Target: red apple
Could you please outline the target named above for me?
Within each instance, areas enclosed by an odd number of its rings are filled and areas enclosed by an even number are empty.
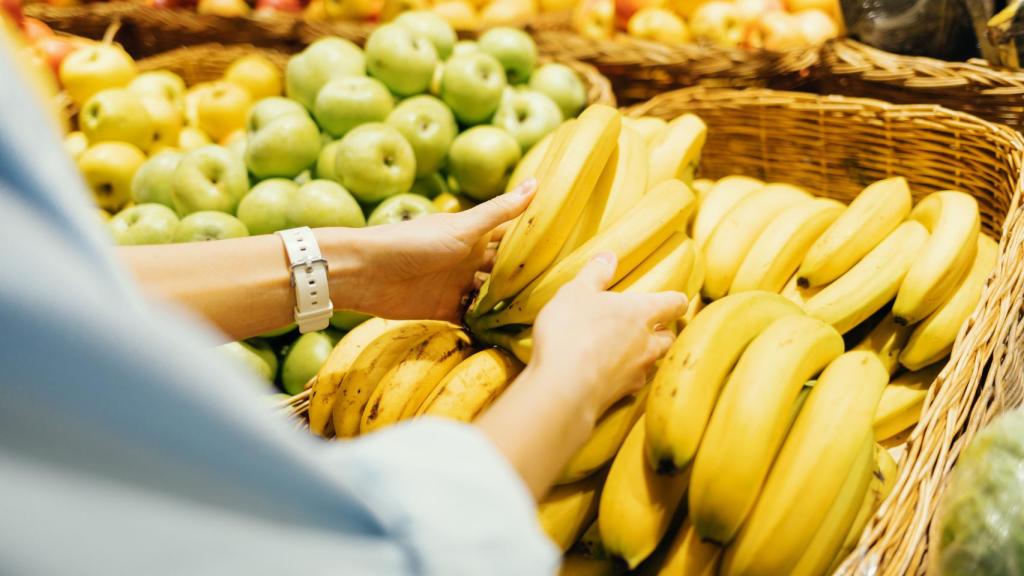
[[[55,73],[59,72],[60,66],[66,56],[77,49],[79,45],[73,41],[59,36],[54,35],[50,37],[41,39],[35,43],[36,49],[41,52],[48,63]]]
[[[54,35],[53,30],[45,23],[37,19],[29,17],[25,17],[22,21],[22,28],[24,36],[29,43],[34,43],[44,38],[51,37]]]
[[[14,23],[20,27],[23,23],[24,17],[22,9],[22,4],[21,0],[0,0],[0,10],[8,15]]]
[[[154,8],[163,9],[174,9],[179,7],[179,2],[176,0],[147,0],[147,5]]]
[[[298,0],[256,0],[256,8],[257,12],[287,12],[294,13],[301,12],[302,6]]]
[[[625,29],[630,18],[637,12],[645,8],[658,8],[664,6],[664,0],[615,0],[616,25],[620,28]]]

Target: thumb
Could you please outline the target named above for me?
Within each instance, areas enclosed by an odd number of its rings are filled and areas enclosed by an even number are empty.
[[[580,271],[575,278],[574,282],[590,290],[597,291],[603,291],[607,289],[611,283],[617,266],[617,259],[615,255],[609,252],[603,252],[594,256]]]
[[[518,184],[515,188],[488,201],[456,215],[461,221],[459,225],[467,240],[475,241],[498,226],[519,216],[527,207],[535,194],[537,186],[537,180],[531,177]]]

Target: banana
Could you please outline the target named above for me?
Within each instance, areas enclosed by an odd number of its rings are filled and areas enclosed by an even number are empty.
[[[613,280],[613,284],[635,268],[676,231],[681,229],[693,207],[694,197],[688,186],[677,180],[669,180],[649,192],[622,218],[606,231],[596,236],[547,271],[528,286],[504,308],[470,322],[475,331],[488,330],[511,324],[531,324],[539,312],[563,285],[574,278],[592,257],[602,252],[611,252],[617,256],[618,264]]]
[[[852,350],[870,351],[876,354],[886,368],[890,375],[894,375],[900,366],[899,357],[910,337],[911,328],[897,324],[891,313],[885,316],[871,331],[865,338],[852,348]]]
[[[367,433],[413,416],[424,401],[447,374],[471,354],[471,343],[467,334],[460,330],[445,330],[431,336],[412,347],[404,358],[380,380],[371,395],[363,412],[360,427],[360,433]]]
[[[669,122],[649,148],[649,168],[647,181],[649,190],[668,180],[677,179],[689,184],[693,180],[707,133],[707,126],[698,116],[688,113],[680,116]]]
[[[891,492],[895,485],[898,473],[898,468],[896,462],[890,453],[882,445],[874,444],[873,470],[869,486],[856,517],[832,565],[825,573],[830,574],[835,573],[841,563],[855,548],[861,537],[868,522]]]
[[[680,527],[663,556],[652,558],[653,562],[647,562],[641,570],[642,576],[715,576],[722,551],[720,547],[712,543],[703,541],[692,525],[688,517]]]
[[[696,302],[699,306],[702,301],[700,291],[706,277],[706,264],[702,253],[698,247],[694,259],[694,263],[692,268],[686,285],[683,290],[687,296],[691,303],[690,309],[695,311],[692,305]]]
[[[640,391],[620,400],[607,410],[597,422],[589,438],[574,454],[560,474],[556,484],[563,484],[575,482],[592,475],[610,462],[619,450],[627,435],[642,415],[646,405],[649,386],[644,386]]]
[[[909,214],[912,202],[909,186],[904,178],[896,177],[878,181],[867,186],[852,200],[847,208],[821,235],[810,248],[797,273],[800,286],[805,288],[824,285],[842,276],[889,235]]]
[[[757,237],[750,249],[743,258],[730,287],[729,293],[753,290],[764,290],[778,293],[799,267],[810,247],[822,233],[845,209],[844,205],[837,201],[825,198],[818,198],[808,202],[801,202],[784,209]]]
[[[788,281],[781,291],[781,295],[800,307],[802,309],[806,309],[807,302],[815,295],[821,291],[824,287],[819,287],[801,288],[798,284],[798,279],[795,274]]]
[[[340,385],[346,373],[351,367],[362,350],[371,342],[380,336],[397,322],[378,318],[371,318],[351,330],[340,339],[317,374],[312,386],[308,412],[309,424],[311,432],[323,437],[333,436],[333,423],[331,419]]]
[[[896,294],[904,277],[928,240],[928,233],[924,226],[911,220],[901,224],[852,268],[808,300],[804,308],[807,313],[833,325],[841,333],[845,333],[868,318],[888,303]]]
[[[792,571],[790,576],[823,576],[835,561],[858,515],[868,493],[873,475],[874,443],[868,433],[853,466],[849,470],[838,494],[821,525],[813,535]]]
[[[778,215],[791,206],[808,201],[811,197],[806,192],[788,185],[770,184],[737,203],[721,220],[702,248],[706,266],[706,275],[702,293],[708,300],[716,300],[728,294],[730,287],[744,257],[760,234]]]
[[[978,238],[976,254],[971,267],[962,281],[950,298],[922,322],[914,326],[907,343],[898,359],[908,370],[918,370],[949,355],[960,329],[973,312],[981,298],[982,292],[989,275],[994,268],[998,257],[998,246],[995,241],[982,233]]]
[[[597,180],[616,146],[620,128],[620,114],[613,108],[602,105],[592,105],[583,111],[574,123],[565,130],[558,129],[538,170],[538,194],[519,218],[499,246],[492,271],[471,311],[474,316],[490,311],[494,306],[519,292],[552,264],[583,212]]]
[[[697,197],[698,205],[699,207],[710,191],[713,187],[715,182],[713,180],[705,178],[694,179],[691,185],[691,187],[694,191]]]
[[[858,351],[844,354],[831,363],[818,379],[787,437],[767,479],[758,500],[739,533],[725,553],[721,573],[725,576],[790,574],[815,534],[821,527],[870,434],[872,418],[888,378],[885,368],[873,353]]]
[[[927,228],[930,234],[929,240],[907,273],[899,289],[893,308],[893,313],[897,323],[914,324],[924,319],[952,295],[972,265],[977,250],[980,227],[980,217],[977,202],[972,196],[961,192],[945,191],[931,194],[922,200],[910,213],[910,219],[920,222]]]
[[[925,399],[931,385],[938,376],[944,366],[940,363],[917,371],[906,373],[894,379],[885,389],[875,415],[873,425],[875,440],[882,441],[888,439],[915,425],[919,421]]]
[[[781,296],[764,292],[746,292],[724,298],[708,305],[690,321],[662,360],[652,383],[645,414],[648,461],[661,473],[673,474],[683,470],[693,457],[701,440],[722,386],[748,344],[767,326],[780,317],[799,314],[799,308]]]
[[[633,427],[611,465],[600,499],[598,518],[599,530],[604,547],[609,553],[623,559],[631,570],[653,552],[667,531],[670,522],[686,491],[689,480],[689,471],[671,476],[657,475],[645,459],[645,422],[643,416]]]
[[[364,347],[345,375],[339,387],[332,416],[332,420],[336,437],[341,438],[353,437],[358,433],[363,411],[370,397],[380,381],[400,360],[406,356],[411,348],[435,333],[456,329],[456,325],[441,321],[413,321],[408,322],[392,322],[384,332]]]
[[[657,142],[668,125],[666,121],[657,117],[645,116],[640,118],[624,117],[623,122],[631,127],[640,134],[648,148],[652,149]]]
[[[751,342],[740,358],[721,393],[694,461],[689,494],[689,511],[693,524],[702,538],[721,544],[729,543],[752,508],[789,428],[794,405],[804,384],[844,352],[843,338],[830,326],[809,316],[795,315],[776,319]]]
[[[553,487],[538,504],[538,516],[542,529],[563,552],[567,551],[593,522],[597,516],[599,497],[604,480],[604,474],[596,474],[577,482]]]
[[[474,333],[481,342],[499,347],[509,352],[524,364],[528,364],[532,355],[532,326],[527,326],[514,330],[507,330],[503,329],[486,331],[475,331]]]
[[[605,548],[600,533],[598,520],[594,520],[581,536],[576,544],[574,545],[573,550],[590,557],[606,559],[611,559],[611,556]]]
[[[595,558],[579,554],[569,554],[564,557],[558,573],[559,576],[618,576],[624,573],[620,564],[615,560],[603,558]]]
[[[629,292],[650,293],[671,290],[684,292],[689,285],[689,280],[700,256],[695,243],[682,232],[676,232],[648,257],[614,286],[611,290],[619,292]]]
[[[692,225],[692,236],[699,246],[703,246],[724,216],[738,203],[758,190],[764,187],[764,182],[754,178],[738,175],[724,177],[717,181],[714,185],[701,200]]]
[[[562,131],[568,131],[576,119],[570,119],[562,124],[555,130],[550,132],[527,151],[515,168],[504,191],[509,192],[519,184],[530,177],[537,177],[541,164],[546,157],[557,132]]]
[[[444,377],[417,412],[417,415],[444,417],[470,423],[489,406],[506,389],[522,370],[522,364],[505,352],[496,348],[490,348],[476,353],[461,362]]]

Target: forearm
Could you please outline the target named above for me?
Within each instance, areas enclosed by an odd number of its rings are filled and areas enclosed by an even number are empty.
[[[244,238],[195,243],[123,247],[119,248],[119,254],[145,290],[153,296],[182,304],[203,316],[232,339],[248,338],[291,323],[295,304],[294,289],[291,285],[289,264],[282,242],[275,234]],[[331,295],[335,308],[346,309],[358,290],[358,278],[364,268],[355,231],[335,228],[315,230],[320,249],[329,263]]]

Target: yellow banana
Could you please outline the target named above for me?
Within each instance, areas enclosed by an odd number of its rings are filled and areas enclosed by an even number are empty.
[[[919,421],[923,406],[930,387],[944,366],[938,364],[916,371],[906,373],[896,378],[888,385],[883,393],[874,417],[873,426],[875,439],[881,441],[892,437],[915,425]]]
[[[889,452],[879,444],[874,444],[873,470],[869,486],[856,517],[832,565],[825,573],[833,574],[842,562],[855,548],[861,537],[868,522],[885,500],[894,488],[898,473],[897,463]]]
[[[779,293],[786,298],[803,309],[806,309],[807,302],[815,295],[821,291],[823,287],[817,287],[803,288],[798,285],[798,278],[794,274]]]
[[[715,300],[727,295],[744,257],[760,234],[778,215],[791,206],[807,201],[811,198],[806,192],[788,185],[770,184],[736,204],[722,219],[703,247],[706,267],[706,275],[702,293],[708,300]]]
[[[779,318],[762,331],[750,344],[740,358],[721,393],[694,461],[689,494],[689,514],[698,533],[705,539],[721,544],[731,541],[752,508],[789,428],[794,405],[803,385],[844,352],[843,338],[830,326],[809,316],[796,315]]]
[[[693,527],[688,517],[674,536],[667,550],[645,563],[640,572],[644,576],[716,576],[722,550],[718,545],[702,540]]]
[[[713,180],[705,178],[694,179],[691,185],[691,187],[694,191],[697,197],[698,206],[701,204],[713,187],[715,182]]]
[[[914,324],[922,320],[934,311],[952,295],[970,268],[976,254],[980,227],[980,218],[976,200],[971,196],[961,192],[945,191],[931,194],[922,200],[910,213],[910,218],[923,224],[930,233],[929,239],[909,270],[900,287],[893,308],[894,316],[899,323]]]
[[[527,152],[516,166],[509,180],[505,191],[507,192],[511,190],[520,183],[530,177],[537,177],[541,163],[547,155],[556,132],[561,131],[568,131],[570,127],[575,120],[571,119],[560,125],[557,129],[550,132],[533,146]]]
[[[642,415],[646,405],[649,386],[644,386],[640,391],[617,402],[601,416],[589,438],[573,456],[563,470],[556,483],[564,484],[578,481],[593,474],[605,466],[615,457],[627,435]]]
[[[912,199],[908,184],[904,178],[896,177],[875,182],[863,189],[847,208],[821,235],[810,248],[797,273],[800,286],[805,288],[824,285],[842,276],[889,235],[906,217],[911,208]]]
[[[623,122],[636,130],[642,137],[647,147],[652,150],[666,128],[668,123],[664,120],[657,117],[645,116],[640,118],[624,117]]]
[[[593,558],[611,559],[611,556],[604,547],[599,530],[599,523],[596,519],[584,532],[574,546],[574,550]]]
[[[690,462],[700,443],[723,384],[749,343],[767,326],[780,317],[799,314],[799,308],[781,296],[764,292],[747,292],[724,298],[708,305],[687,324],[662,361],[652,383],[646,410],[648,460],[660,473],[678,473]]]
[[[597,517],[599,498],[604,480],[604,474],[596,474],[577,482],[553,487],[538,504],[538,515],[542,529],[563,552],[568,550]]]
[[[885,368],[873,353],[858,351],[844,354],[831,363],[819,377],[780,451],[757,502],[740,532],[726,551],[721,572],[725,576],[790,574],[835,502],[852,467],[870,434],[872,418],[888,378]]]
[[[757,237],[742,260],[729,289],[730,293],[753,290],[764,290],[778,293],[799,267],[810,247],[821,234],[845,209],[841,203],[827,198],[818,198],[808,202],[800,202],[789,207],[780,213]]]
[[[406,356],[411,348],[437,332],[452,330],[458,328],[451,323],[440,321],[416,321],[414,322],[392,322],[387,330],[364,347],[345,375],[339,388],[332,416],[332,420],[336,437],[343,438],[353,437],[358,433],[363,411],[370,397],[380,381],[399,361]]]
[[[317,374],[312,386],[308,414],[310,431],[322,437],[329,437],[333,435],[333,427],[332,416],[335,402],[342,380],[363,349],[397,322],[378,318],[372,318],[357,326],[340,339]]]
[[[604,558],[596,558],[579,554],[568,554],[563,558],[561,566],[559,570],[559,576],[618,576],[624,573],[620,564],[616,560]]]
[[[745,176],[736,175],[725,177],[717,181],[701,200],[692,225],[692,236],[699,246],[703,246],[724,216],[738,203],[755,192],[763,188],[765,184],[760,180]]]
[[[978,237],[976,254],[970,269],[950,298],[922,322],[914,326],[908,341],[899,358],[900,362],[910,370],[918,370],[928,365],[939,361],[949,355],[956,337],[963,325],[973,312],[980,300],[985,283],[996,264],[998,256],[998,245],[988,236],[982,234]]]
[[[522,364],[507,353],[497,348],[490,348],[476,353],[461,362],[444,377],[417,412],[417,415],[444,417],[470,423],[480,414],[506,389],[522,370]]]
[[[493,270],[471,312],[476,315],[487,312],[500,302],[515,295],[543,272],[556,258],[583,212],[601,172],[616,147],[620,128],[620,114],[612,107],[592,104],[580,114],[576,121],[565,131],[558,130],[538,171],[538,194],[499,245]]]
[[[405,357],[381,379],[371,395],[363,412],[360,427],[360,433],[367,433],[413,416],[424,401],[447,374],[471,354],[471,343],[467,334],[460,330],[444,330],[433,335],[413,346]]]
[[[885,316],[871,331],[865,338],[852,348],[852,350],[870,351],[876,354],[891,375],[895,374],[899,366],[899,357],[909,338],[911,329],[905,326],[897,325],[891,313]]]
[[[657,249],[613,287],[613,291],[648,293],[671,290],[683,291],[689,286],[689,280],[699,254],[694,242],[682,232],[676,232]]]
[[[693,180],[707,133],[707,126],[700,118],[692,114],[684,114],[670,121],[650,147],[649,155],[648,188],[652,189],[656,186],[668,180],[677,179],[689,184]]]
[[[692,268],[686,285],[683,290],[687,296],[691,303],[691,310],[693,310],[692,303],[702,301],[700,291],[706,277],[706,266],[702,252],[697,248],[694,259],[694,263]]]
[[[869,490],[872,477],[875,444],[867,434],[856,460],[846,474],[846,478],[840,490],[820,527],[814,532],[803,553],[790,574],[794,576],[823,576],[836,559],[857,517]]]
[[[807,313],[833,325],[841,333],[845,333],[868,318],[888,303],[896,294],[904,277],[928,239],[928,231],[916,221],[906,221],[894,230],[861,260],[844,274],[808,300],[804,308]]]
[[[474,334],[484,343],[500,347],[509,352],[524,364],[528,364],[532,355],[532,326],[528,326],[513,330],[504,329],[485,331],[475,331]]]
[[[601,496],[598,517],[599,529],[604,547],[609,553],[624,560],[631,569],[635,567],[653,552],[667,531],[670,522],[686,491],[689,480],[689,472],[670,476],[656,474],[646,460],[644,447],[645,443],[645,422],[643,416],[633,427],[611,465]]]
[[[544,273],[512,300],[505,308],[470,322],[474,330],[488,330],[511,324],[531,324],[539,312],[563,285],[574,277],[597,253],[610,252],[618,258],[618,265],[612,283],[619,280],[636,267],[676,231],[681,229],[693,207],[694,198],[688,187],[678,180],[670,180],[663,183],[646,194],[633,209],[606,231],[596,236]]]

